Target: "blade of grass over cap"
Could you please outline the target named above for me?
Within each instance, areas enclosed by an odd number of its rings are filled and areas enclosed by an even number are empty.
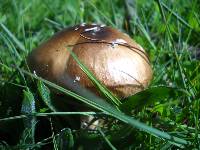
[[[91,71],[82,63],[81,62],[78,58],[75,53],[74,54],[70,48],[67,48],[67,49],[70,53],[71,55],[78,64],[80,67],[85,73],[89,78],[99,89],[102,93],[112,101],[115,105],[119,106],[121,104],[120,100],[111,93],[104,85],[99,82],[101,81],[98,81]]]

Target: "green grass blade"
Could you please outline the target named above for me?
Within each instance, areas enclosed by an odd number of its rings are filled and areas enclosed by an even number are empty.
[[[185,89],[185,90],[189,90],[188,89],[186,82],[186,78],[187,78],[185,74],[184,75],[184,71],[182,67],[180,59],[178,55],[178,53],[175,47],[173,47],[174,56],[177,64],[178,65],[179,73],[181,77],[183,85]],[[163,8],[161,4],[161,1],[160,0],[156,0],[157,4],[158,4],[161,15],[166,26],[168,38],[169,38],[170,48],[172,48],[172,44],[174,40],[173,39],[168,23],[168,20],[167,22],[166,18]],[[190,98],[188,96],[188,101],[191,102]]]
[[[28,114],[35,113],[36,109],[34,96],[33,95],[28,88],[26,91],[24,89],[24,97],[21,110],[22,114]],[[35,143],[34,137],[35,137],[36,118],[33,116],[29,116],[28,118],[24,118],[24,124],[26,128],[25,131],[26,134],[26,129],[30,129],[30,130],[27,135],[27,137],[25,141],[27,141],[24,143],[33,144]]]
[[[42,83],[44,82],[38,81],[37,85],[39,93],[43,101],[52,111],[56,112],[56,108],[53,106],[52,102],[51,102],[50,91],[47,86]]]
[[[114,27],[116,27],[116,25],[110,20],[112,19],[110,19],[100,10],[91,2],[93,1],[87,0],[87,3],[93,7],[93,8],[97,10],[98,13],[106,19],[107,22],[108,20],[108,23]]]
[[[192,29],[194,28],[190,25],[181,17],[171,9],[165,4],[165,3],[161,2],[160,3],[165,9],[171,13],[172,13],[172,15],[176,17],[180,22],[186,26],[191,29]]]
[[[27,114],[16,116],[6,118],[2,118],[1,117],[0,122],[13,120],[27,118],[31,116],[40,117],[56,116],[60,116],[73,115],[87,115],[85,116],[90,115],[94,115],[101,114],[103,113],[89,112],[52,112],[48,113],[33,113]]]
[[[24,45],[17,39],[13,33],[11,33],[11,31],[2,23],[0,23],[0,25],[2,28],[8,35],[17,45],[21,50],[25,52],[26,51]]]
[[[15,58],[13,58],[13,54],[15,56],[21,61],[22,59],[20,55],[16,49],[11,41],[2,33],[0,33],[0,36],[7,46],[9,50],[10,54],[13,59],[13,60],[15,63],[16,64]]]
[[[58,144],[56,140],[54,129],[52,120],[53,119],[49,118],[51,128],[52,134],[53,144],[54,150],[58,150]]]
[[[140,92],[139,92],[132,96],[130,96],[123,100],[125,101],[120,107],[123,112],[131,113],[131,111],[135,109],[140,110],[145,106],[147,106],[151,104],[154,104],[155,102],[159,102],[165,99],[173,96],[174,95],[190,95],[185,90],[172,87],[162,86],[155,86],[157,87],[152,87]]]
[[[117,150],[114,146],[109,140],[104,133],[100,128],[97,128],[97,129],[102,136],[105,141],[109,146],[112,150]]]
[[[150,44],[153,49],[156,50],[156,46],[155,45],[151,39],[151,38],[145,29],[143,25],[139,22],[137,24],[138,27],[145,37]]]

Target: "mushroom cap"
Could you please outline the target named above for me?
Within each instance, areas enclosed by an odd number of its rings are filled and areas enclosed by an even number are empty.
[[[134,41],[127,35],[113,28],[105,26],[99,25],[90,25],[82,24],[73,27],[67,28],[59,32],[47,41],[42,44],[37,48],[32,51],[29,55],[27,61],[30,69],[36,72],[36,74],[46,79],[55,83],[59,83],[60,78],[66,75],[71,77],[74,81],[79,83],[84,87],[98,93],[93,84],[87,76],[81,69],[77,63],[70,54],[66,47],[69,46],[83,64],[93,73],[95,77],[117,96],[117,97],[122,98],[127,97],[136,93],[142,90],[147,87],[152,78],[152,71],[148,57],[146,53],[142,47]],[[62,83],[62,84],[67,89],[69,85]]]

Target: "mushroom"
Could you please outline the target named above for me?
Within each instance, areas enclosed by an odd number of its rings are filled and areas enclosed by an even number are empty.
[[[140,91],[147,87],[152,78],[152,69],[147,55],[144,49],[127,35],[113,28],[102,25],[90,24],[92,25],[82,24],[67,28],[57,33],[51,38],[32,51],[29,55],[27,60],[30,70],[33,71],[38,75],[50,81],[69,89],[69,85],[59,82],[61,77],[66,75],[74,79],[74,83],[78,83],[82,86],[98,94],[98,91],[87,76],[80,68],[67,49],[67,46],[72,48],[72,50],[83,64],[93,73],[95,77],[115,95],[119,98],[122,99]]]

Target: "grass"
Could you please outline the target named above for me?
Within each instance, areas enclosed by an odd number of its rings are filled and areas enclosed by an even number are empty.
[[[11,0],[9,1],[2,1],[0,7],[0,125],[0,149],[118,149],[176,149],[180,148],[187,149],[200,149],[199,100],[200,92],[199,75],[200,67],[199,63],[200,21],[199,10],[200,6],[197,0],[174,1],[158,0],[152,1],[140,0],[126,1],[114,0],[91,1],[87,0],[83,1],[79,0],[58,1],[46,0],[42,1],[36,0]],[[79,61],[74,53],[70,51],[75,60],[98,88],[105,96],[105,98],[100,98],[80,87],[76,87],[77,90],[70,91],[26,71],[26,58],[29,52],[62,28],[72,26],[83,22],[105,24],[111,26],[129,34],[132,38],[145,48],[150,57],[154,73],[154,78],[149,88],[137,94],[124,99],[122,103],[111,94],[106,87],[99,83],[87,68]],[[64,94],[63,97],[67,100],[72,99],[91,107],[93,111],[89,112],[76,112],[71,108],[66,108],[63,111],[63,103],[58,104],[53,100],[57,97],[52,92],[53,89]],[[89,115],[106,120],[107,123],[104,127],[100,126],[97,130],[92,132],[88,129],[79,129],[79,115]]]

